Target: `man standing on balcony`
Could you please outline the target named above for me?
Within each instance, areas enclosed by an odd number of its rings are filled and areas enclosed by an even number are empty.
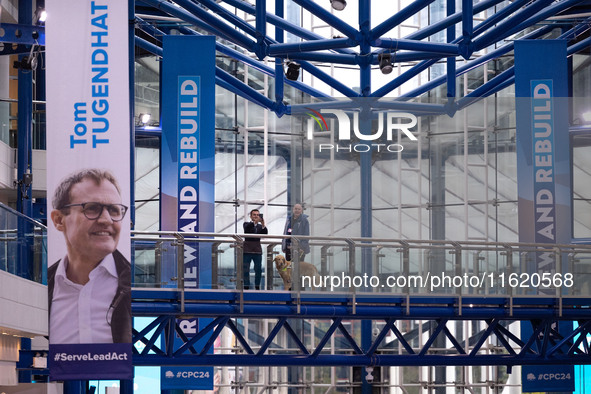
[[[283,234],[286,235],[296,236],[301,235],[306,236],[310,236],[310,228],[307,214],[303,214],[303,208],[301,204],[297,203],[293,206],[292,214],[286,221]],[[309,241],[306,239],[299,239],[297,250],[292,243],[291,239],[287,238],[282,240],[282,250],[285,254],[287,260],[292,261],[293,256],[297,255],[300,261],[304,261],[305,255],[310,252]]]
[[[250,289],[250,266],[251,260],[254,264],[255,278],[255,289],[259,291],[262,277],[262,250],[260,238],[245,237],[245,240],[243,246],[243,271],[244,289]],[[268,234],[268,229],[266,228],[263,216],[256,208],[250,211],[250,217],[251,221],[243,223],[243,226],[245,234]]]
[[[117,249],[122,221],[128,208],[122,204],[120,188],[115,178],[110,172],[97,169],[85,169],[70,175],[56,189],[52,203],[51,219],[54,225],[64,236],[67,252],[63,258],[48,268],[49,311],[50,317],[50,344],[89,343],[130,343],[132,326],[131,311],[131,265]]]

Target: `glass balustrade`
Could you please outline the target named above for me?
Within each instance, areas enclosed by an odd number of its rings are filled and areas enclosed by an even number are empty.
[[[335,293],[375,294],[398,296],[444,296],[530,296],[534,295],[554,297],[573,296],[589,296],[591,284],[591,246],[476,242],[426,241],[323,237],[299,237],[292,240],[293,244],[307,238],[311,250],[302,261],[292,261],[289,270],[291,277],[291,290],[300,294]],[[158,232],[136,232],[132,239],[134,254],[134,287],[163,288],[179,288],[185,282],[184,289],[243,289],[242,257],[244,235]],[[262,276],[262,290],[285,290],[284,281],[274,262],[275,256],[282,255],[281,241],[285,236],[268,235],[260,238],[263,247]],[[192,256],[199,256],[200,278],[193,283],[194,273],[184,263]],[[250,267],[251,283],[254,279],[254,270]]]

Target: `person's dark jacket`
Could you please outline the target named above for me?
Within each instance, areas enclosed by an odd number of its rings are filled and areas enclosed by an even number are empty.
[[[111,324],[111,330],[114,343],[131,343],[132,339],[132,325],[131,302],[131,266],[129,262],[117,249],[113,254],[118,278],[118,286],[111,305],[113,309]],[[55,277],[58,266],[62,262],[61,258],[57,263],[48,268],[48,291],[49,313],[51,316],[51,308],[55,283]]]
[[[260,238],[245,237],[243,248],[243,253],[258,254],[262,254],[262,249],[261,245]],[[244,222],[243,226],[245,234],[268,234],[268,228],[263,228],[261,223],[256,224],[252,222]]]
[[[292,216],[288,217],[288,218],[285,224],[283,235],[289,235],[296,236],[300,235],[309,236],[310,234],[310,229],[309,225],[308,216],[302,213],[298,218],[294,220]],[[306,254],[310,252],[309,241],[302,239],[298,239],[299,243],[299,248],[306,253]],[[282,239],[282,250],[285,254],[292,241],[289,239]],[[291,227],[291,234],[288,232]]]

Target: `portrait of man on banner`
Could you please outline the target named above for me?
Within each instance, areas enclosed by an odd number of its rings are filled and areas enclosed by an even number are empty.
[[[132,322],[131,311],[131,264],[118,249],[121,230],[128,208],[123,202],[120,186],[114,175],[108,170],[93,168],[81,170],[71,174],[61,181],[55,189],[52,201],[51,222],[63,236],[67,253],[48,268],[49,336],[50,344],[107,343],[131,343]]]

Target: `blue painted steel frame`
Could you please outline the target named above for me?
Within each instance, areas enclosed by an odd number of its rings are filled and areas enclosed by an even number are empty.
[[[474,4],[469,0],[462,0],[462,11],[456,12],[450,7],[449,16],[401,39],[394,39],[382,36],[403,21],[430,4],[433,0],[417,0],[372,29],[369,14],[363,16],[372,4],[369,0],[360,0],[359,30],[348,24],[312,0],[292,0],[297,4],[313,14],[347,37],[343,38],[325,39],[283,19],[283,2],[276,4],[278,10],[274,15],[265,11],[265,0],[258,0],[254,6],[240,0],[223,0],[228,4],[256,17],[254,26],[240,19],[213,0],[179,0],[180,9],[162,0],[144,0],[147,4],[233,42],[262,59],[268,56],[275,56],[275,71],[232,49],[218,46],[218,50],[233,51],[236,58],[247,59],[247,65],[261,69],[277,78],[276,86],[284,81],[319,98],[320,93],[299,82],[287,81],[283,78],[282,59],[298,60],[303,69],[347,97],[382,97],[444,58],[461,56],[468,59],[474,50],[480,50],[536,23],[581,2],[581,0],[563,0],[553,4],[551,0],[541,0],[529,3],[525,0],[518,0],[500,9],[477,26],[473,26],[473,16],[499,4],[501,0],[485,0]],[[396,62],[420,61],[417,65],[377,90],[372,90],[369,74],[370,66],[378,63],[377,55],[383,52],[392,52]],[[282,87],[277,87],[275,101],[273,105],[239,81],[224,77],[217,80],[220,85],[230,88],[234,92],[281,115],[293,112],[288,104],[284,105]],[[359,66],[361,91],[360,95],[310,62],[319,62]],[[447,80],[450,87],[449,96],[456,96],[451,82],[455,77],[469,69],[465,67],[455,70],[455,62],[449,59]],[[477,92],[485,96],[497,91],[500,86],[506,86],[509,79],[505,78],[502,83],[498,80],[484,84]],[[446,29],[448,33],[448,43],[435,43],[421,40]],[[297,43],[284,43],[283,32],[292,33],[304,40]],[[270,38],[267,34],[267,23],[275,25],[275,39]],[[462,35],[454,40],[452,33],[460,22]],[[459,107],[448,106],[448,112],[451,113]],[[210,13],[196,3],[200,3],[214,12]],[[482,64],[484,60],[477,59],[472,65]],[[486,60],[494,59],[494,55],[484,55]],[[357,46],[361,49],[357,55],[352,49]],[[424,88],[413,92],[418,94],[425,92]],[[462,102],[471,102],[474,94]],[[425,85],[431,87],[436,86],[435,82]],[[445,82],[438,78],[437,84]],[[495,51],[496,56],[504,53]],[[577,49],[584,47],[578,44]]]
[[[262,292],[210,291],[186,292],[184,308],[181,313],[180,294],[175,290],[139,290],[133,290],[133,316],[153,316],[155,320],[143,330],[134,332],[134,340],[144,344],[143,350],[134,353],[134,365],[195,365],[310,366],[347,365],[351,366],[476,365],[520,365],[591,364],[589,337],[591,329],[587,298],[574,298],[530,297],[522,298],[470,296],[407,296],[364,294],[353,295],[329,293],[314,293],[295,300],[289,292]],[[290,325],[287,319],[332,320],[331,324],[314,346],[306,346]],[[436,326],[423,346],[416,347],[411,344],[396,326],[396,321],[419,320],[432,320]],[[344,320],[382,320],[386,323],[377,336],[359,345],[343,324]],[[277,323],[265,339],[247,340],[242,329],[231,320],[243,318],[276,319]],[[447,328],[446,323],[460,320],[480,320],[488,326],[469,341],[459,341]],[[245,354],[206,354],[224,327],[230,328]],[[203,328],[191,339],[186,338],[177,325],[175,316],[182,314],[214,318],[210,324]],[[515,321],[531,323],[534,333],[528,342],[524,342],[506,328],[506,323]],[[381,352],[385,337],[392,332],[403,351],[393,356],[390,351]],[[284,349],[273,341],[282,329],[293,339],[298,349]],[[557,320],[578,322],[578,327],[571,333],[563,335],[553,328],[553,323]],[[185,342],[176,349],[170,340],[161,347],[158,338],[165,332],[178,334]],[[322,349],[337,333],[340,338],[338,342],[344,351],[340,354],[325,354]],[[443,356],[430,351],[439,336],[444,336],[452,344]],[[504,351],[500,354],[480,352],[486,340],[495,337]],[[197,340],[212,333],[210,340],[201,347],[196,347]]]
[[[275,0],[275,15],[265,11],[266,0],[257,0],[254,6],[240,0],[222,0],[228,4],[256,17],[254,25],[241,20],[212,0],[179,0],[180,9],[160,0],[145,0],[148,4],[232,42],[261,60],[268,56],[275,57],[274,69],[239,51],[218,43],[218,51],[276,78],[274,101],[219,68],[216,73],[217,84],[279,115],[296,113],[325,104],[288,105],[284,101],[284,82],[316,97],[324,95],[298,81],[287,81],[283,75],[283,60],[296,60],[304,70],[347,97],[381,98],[444,58],[447,63],[447,75],[432,81],[406,95],[402,100],[421,94],[447,81],[450,102],[446,105],[397,102],[374,102],[375,107],[392,108],[403,107],[416,114],[449,114],[512,84],[514,80],[512,67],[463,97],[457,97],[454,78],[510,51],[513,44],[508,44],[456,69],[456,57],[469,59],[474,51],[481,50],[568,8],[578,4],[581,0],[537,1],[517,0],[498,10],[477,25],[473,26],[473,16],[499,4],[502,0],[485,0],[474,4],[469,0],[462,0],[462,12],[456,12],[453,1],[448,1],[448,16],[402,39],[383,36],[414,14],[431,4],[433,0],[417,0],[376,27],[371,27],[369,0],[359,0],[359,28],[351,26],[312,0],[292,0],[346,36],[332,39],[319,36],[283,19],[284,0]],[[453,296],[448,305],[405,308],[403,299],[397,306],[355,306],[356,313],[353,317],[347,300],[343,306],[307,304],[305,300],[298,300],[301,310],[295,314],[293,304],[268,305],[266,295],[239,294],[230,292],[231,298],[220,304],[224,296],[215,293],[210,304],[190,302],[184,306],[190,314],[216,317],[201,335],[220,332],[224,326],[232,330],[246,351],[245,356],[206,355],[207,349],[194,349],[194,341],[187,341],[181,349],[172,349],[170,344],[164,349],[155,348],[156,337],[146,338],[146,332],[136,333],[136,337],[157,354],[149,355],[146,350],[134,359],[137,365],[170,365],[189,362],[185,351],[196,353],[198,362],[220,365],[421,365],[450,365],[449,357],[429,354],[431,344],[436,343],[437,334],[446,336],[457,353],[452,360],[454,365],[499,365],[577,363],[589,363],[589,344],[586,338],[591,325],[585,310],[576,307],[564,309],[561,318],[580,322],[579,338],[567,337],[553,342],[549,338],[522,343],[500,324],[501,320],[531,321],[535,331],[543,335],[551,331],[551,322],[557,319],[556,300],[550,300],[547,309],[533,303],[507,315],[507,300],[503,299],[496,307],[461,308]],[[287,318],[330,318],[334,321],[319,345],[326,343],[334,333],[340,333],[351,346],[352,354],[333,356],[322,354],[322,346],[308,350],[287,322]],[[377,336],[381,341],[392,331],[408,354],[397,356],[376,355],[380,342],[371,342],[367,324],[363,324],[362,342],[360,347],[343,327],[342,319],[379,319],[386,319],[386,329]],[[257,317],[278,318],[277,323],[256,354],[233,321],[232,317]],[[449,320],[482,319],[489,325],[474,349],[468,353],[444,325]],[[406,72],[376,90],[372,88],[371,67],[377,65],[379,53],[391,52],[395,62],[419,61]],[[414,350],[396,327],[394,318],[405,320],[423,318],[435,321],[438,326],[423,348]],[[179,332],[171,316],[178,314],[176,297],[168,304],[135,302],[133,312],[143,315],[161,314],[152,326],[158,332]],[[311,62],[319,62],[358,67],[360,93],[326,73]],[[298,355],[276,355],[266,354],[279,330],[286,330],[299,349]],[[507,351],[506,355],[480,355],[476,352],[489,335],[495,335]],[[371,162],[365,162],[362,154],[362,185],[371,191]],[[362,212],[362,235],[371,236],[371,209]],[[447,43],[421,41],[441,31],[447,31]],[[569,30],[572,39],[589,28],[586,20]],[[538,38],[552,30],[553,26],[542,26],[525,37]],[[589,38],[569,46],[569,55],[589,46]],[[159,47],[144,40],[137,40],[137,44],[158,54]],[[303,41],[285,43],[285,31],[299,37]],[[267,23],[275,26],[274,39],[267,35]],[[371,197],[364,194],[362,207],[371,207]],[[185,34],[199,34],[184,26],[179,26]],[[334,108],[357,104],[334,102]],[[455,37],[456,24],[461,24],[461,36]],[[251,303],[238,305],[234,301],[244,298]],[[516,353],[511,342],[522,349]],[[209,7],[211,13],[196,3]],[[566,26],[562,21],[554,26]],[[270,294],[281,299],[282,295]]]

